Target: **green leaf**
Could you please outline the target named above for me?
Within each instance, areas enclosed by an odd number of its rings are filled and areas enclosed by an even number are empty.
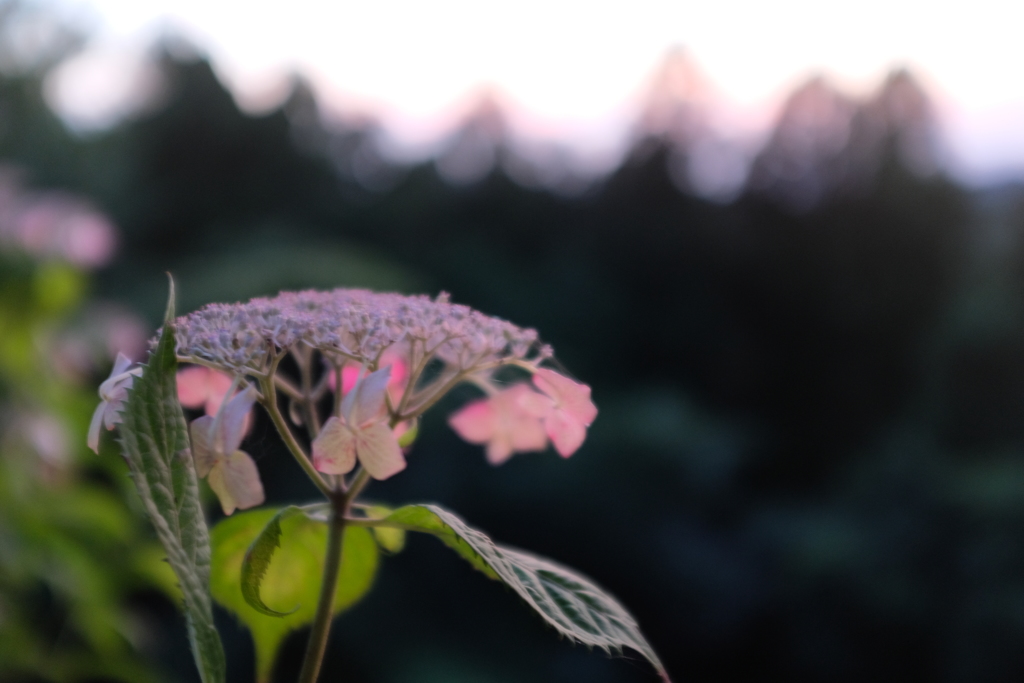
[[[275,551],[280,545],[282,519],[302,512],[298,507],[288,506],[274,516],[245,553],[241,569],[241,592],[247,604],[260,613],[274,617],[284,617],[295,612],[297,607],[289,612],[279,612],[266,606],[260,596],[260,587]]]
[[[610,652],[628,647],[640,653],[650,661],[664,680],[669,681],[667,673],[653,649],[643,636],[635,620],[619,602],[589,579],[549,560],[521,551],[497,545],[483,533],[468,526],[458,516],[435,505],[410,505],[398,509],[382,521],[387,526],[433,534],[490,578],[501,581],[511,588],[537,613],[561,634],[575,641]]]
[[[123,423],[119,431],[122,449],[141,499],[181,588],[192,651],[203,683],[223,683],[226,668],[222,644],[213,622],[209,584],[210,568],[210,547],[208,531],[200,502],[198,484],[188,440],[185,420],[177,397],[174,322],[174,290],[172,282],[162,335],[140,377],[135,379],[122,412]]]
[[[236,514],[219,522],[211,532],[213,550],[211,588],[214,599],[236,615],[251,630],[256,650],[258,681],[269,681],[278,648],[289,632],[311,623],[314,616],[321,583],[327,539],[327,526],[323,521],[298,512],[296,508],[263,509]],[[368,529],[349,526],[345,532],[340,573],[334,606],[335,615],[351,606],[369,590],[377,570],[379,555],[376,542]],[[283,616],[270,616],[251,605],[239,584],[247,552],[263,534],[276,534],[265,530],[277,519],[279,548],[268,562],[259,583],[259,600],[270,609],[295,609]]]
[[[399,527],[371,527],[375,538],[382,549],[389,554],[397,554],[403,550],[405,543],[405,530]],[[381,505],[366,505],[361,508],[368,519],[384,519],[392,513],[392,509]]]

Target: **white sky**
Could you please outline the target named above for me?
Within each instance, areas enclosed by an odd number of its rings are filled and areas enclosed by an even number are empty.
[[[482,0],[276,0],[61,0],[66,5],[93,18],[96,35],[93,51],[65,70],[55,89],[60,106],[87,124],[110,111],[132,74],[132,58],[159,34],[173,27],[209,51],[217,68],[246,106],[259,109],[279,99],[285,74],[297,69],[310,77],[333,108],[376,114],[403,145],[420,145],[450,127],[471,93],[482,85],[494,87],[515,105],[514,124],[525,134],[594,150],[613,149],[620,143],[643,86],[669,49],[683,45],[715,85],[736,136],[763,130],[788,90],[812,73],[825,73],[851,93],[872,89],[893,66],[909,66],[938,99],[957,172],[975,180],[1024,174],[1024,3],[1019,0],[975,0],[971,2],[880,0],[838,3],[825,0],[627,0],[521,0],[499,3]]]

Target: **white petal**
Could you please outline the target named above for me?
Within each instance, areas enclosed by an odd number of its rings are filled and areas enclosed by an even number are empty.
[[[391,366],[387,366],[362,378],[344,398],[341,407],[341,412],[350,426],[357,427],[379,419],[383,414],[385,407],[385,399],[391,371]]]
[[[214,415],[219,411],[232,387],[234,382],[233,378],[228,374],[210,369],[207,379],[207,394],[204,408],[207,415]]]
[[[218,459],[217,454],[214,449],[213,429],[215,417],[203,416],[193,421],[190,426],[193,455],[198,476],[205,477],[211,472]]]
[[[122,353],[118,352],[110,377],[115,377],[126,372],[128,368],[132,365],[132,361]]]
[[[100,434],[100,429],[102,424],[106,406],[106,402],[101,401],[95,410],[90,423],[87,438],[87,444],[89,448],[98,454]]]
[[[99,396],[104,399],[109,399],[116,390],[126,390],[132,386],[133,381],[135,376],[141,376],[142,372],[141,366],[128,372],[131,361],[119,353],[113,369],[110,376],[99,386]]]
[[[218,496],[225,514],[230,515],[236,509],[247,509],[264,503],[265,496],[257,467],[251,457],[243,451],[235,451],[229,456],[223,459],[211,470],[208,480],[211,487]]]
[[[356,443],[353,433],[337,417],[331,417],[324,425],[319,435],[312,443],[314,469],[327,474],[346,474],[354,468],[356,463]]]
[[[231,453],[238,450],[245,433],[246,419],[256,399],[257,392],[251,385],[247,385],[245,389],[221,406],[220,414],[216,417],[219,421],[218,436],[220,440],[219,445],[222,453]]]
[[[115,425],[122,422],[120,412],[123,408],[124,401],[127,399],[127,390],[120,386],[118,386],[107,396],[106,401],[100,404],[104,406],[103,417],[103,422],[108,430],[114,429]]]
[[[392,431],[383,423],[376,423],[355,431],[356,451],[359,461],[374,479],[383,480],[401,471],[407,466],[397,439]]]

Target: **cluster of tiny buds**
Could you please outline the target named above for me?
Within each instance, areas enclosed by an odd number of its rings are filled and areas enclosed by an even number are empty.
[[[354,289],[338,289],[331,291],[284,292],[273,298],[256,298],[246,303],[212,304],[176,320],[178,357],[233,373],[264,374],[277,355],[300,344],[319,350],[325,357],[342,359],[373,367],[387,348],[403,343],[414,352],[431,356],[460,371],[472,371],[475,367],[520,361],[537,364],[552,354],[549,347],[537,345],[537,332],[450,302],[444,293],[435,299]]]

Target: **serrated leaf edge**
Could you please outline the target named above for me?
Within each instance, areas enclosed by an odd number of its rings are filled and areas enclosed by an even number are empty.
[[[276,611],[266,605],[260,595],[260,586],[276,551],[281,545],[280,541],[282,533],[281,524],[288,517],[305,512],[297,506],[287,506],[272,517],[246,551],[241,568],[241,590],[243,597],[248,605],[262,614],[273,617],[285,617],[296,612],[300,605],[287,612]]]
[[[562,635],[574,641],[609,652],[620,653],[623,647],[628,647],[638,652],[650,661],[665,682],[670,680],[660,659],[643,636],[636,621],[620,602],[590,579],[569,568],[527,552],[496,544],[485,534],[468,526],[460,517],[436,505],[424,504],[403,506],[383,520],[403,529],[433,534],[465,556],[464,550],[469,551],[488,571],[475,562],[470,563],[490,578],[500,581],[512,589],[547,623]],[[437,529],[409,523],[410,514],[417,510],[425,510],[433,514],[443,528]],[[614,639],[602,633],[601,625],[594,620],[601,611],[606,625],[615,635]],[[567,593],[587,606],[589,611],[578,611]],[[579,621],[568,619],[570,610],[577,615]],[[451,545],[454,539],[458,547]]]

